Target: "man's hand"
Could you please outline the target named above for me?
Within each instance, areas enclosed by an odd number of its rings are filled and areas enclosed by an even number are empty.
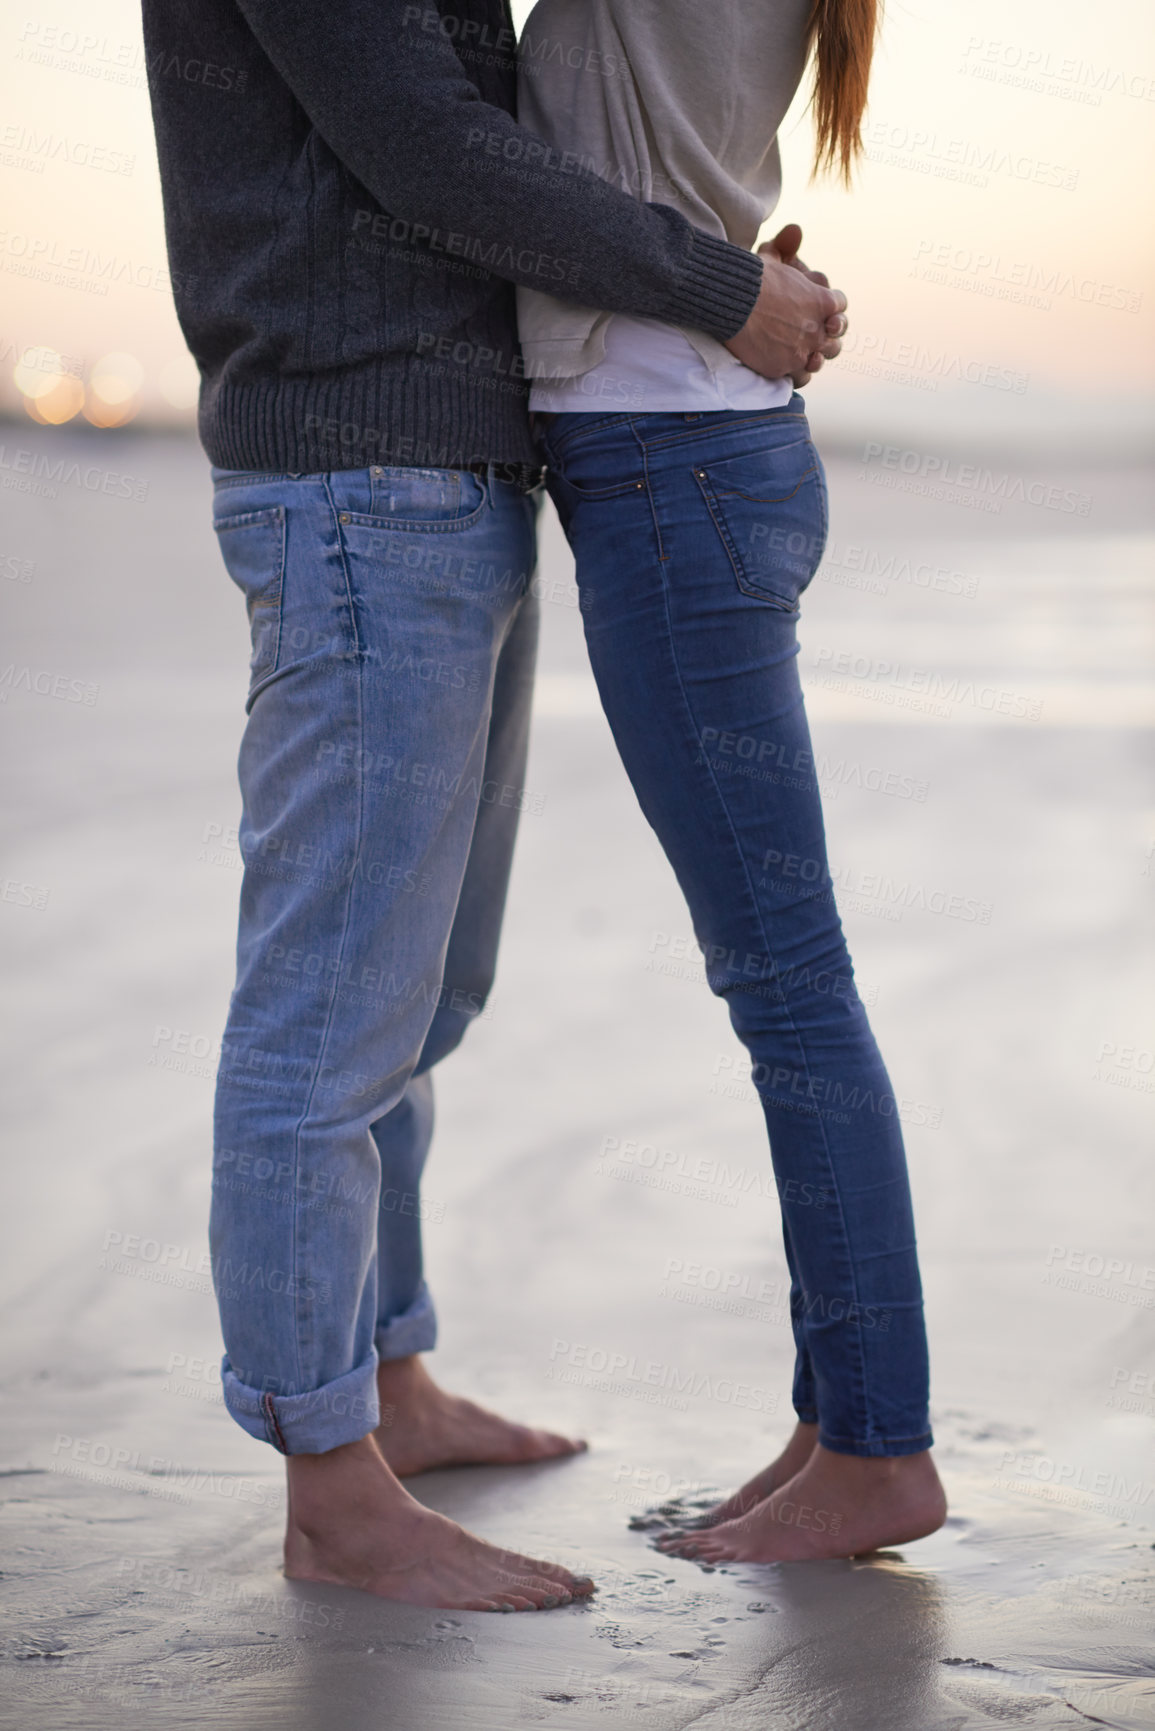
[[[725,344],[742,362],[767,378],[790,377],[797,387],[806,384],[820,367],[839,353],[848,322],[845,316],[846,296],[839,291],[830,289],[824,273],[810,271],[797,256],[803,233],[797,224],[790,224],[757,250],[765,263],[760,295],[745,326]]]
[[[810,280],[824,287],[829,287],[829,280],[825,273],[810,270],[799,257],[797,251],[802,239],[802,232],[798,224],[789,224],[771,242],[765,243],[758,252],[771,252],[792,268],[798,270]],[[846,332],[849,324],[844,312],[833,314],[826,322],[826,339],[813,356],[812,372],[821,366],[823,358],[832,359],[841,351],[840,339]]]

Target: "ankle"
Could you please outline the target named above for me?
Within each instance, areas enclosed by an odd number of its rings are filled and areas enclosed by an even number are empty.
[[[923,1450],[913,1454],[886,1456],[863,1456],[831,1450],[819,1443],[816,1450],[824,1463],[848,1476],[857,1476],[874,1481],[889,1481],[913,1475],[938,1477],[929,1450]]]
[[[420,1355],[415,1354],[402,1358],[378,1361],[377,1380],[379,1393],[383,1396],[387,1393],[390,1399],[404,1398],[431,1386],[431,1380]]]
[[[323,1527],[331,1523],[335,1509],[343,1506],[347,1509],[359,1504],[406,1494],[390,1470],[371,1434],[321,1454],[304,1454],[286,1457],[286,1470],[289,1521],[306,1533],[315,1525]]]

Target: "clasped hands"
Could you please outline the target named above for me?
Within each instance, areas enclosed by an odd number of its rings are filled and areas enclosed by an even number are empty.
[[[806,384],[828,359],[833,359],[841,351],[841,340],[848,328],[846,295],[830,288],[825,273],[810,270],[797,255],[803,234],[798,224],[789,224],[757,249],[765,267],[758,298],[745,326],[725,344],[742,362],[767,378],[790,377],[797,388]]]

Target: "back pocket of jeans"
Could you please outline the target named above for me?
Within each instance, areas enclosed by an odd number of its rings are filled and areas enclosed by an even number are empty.
[[[281,505],[217,519],[214,524],[228,574],[245,596],[251,633],[250,689],[276,669],[279,651],[282,592],[285,557],[285,509]]]
[[[771,447],[694,468],[695,476],[734,570],[738,585],[744,592],[790,611],[797,611],[799,598],[818,568],[826,542],[827,514],[825,479],[817,451],[809,440],[802,439],[783,447]]]

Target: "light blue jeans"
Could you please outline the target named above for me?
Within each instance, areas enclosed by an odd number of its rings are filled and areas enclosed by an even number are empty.
[[[457,1045],[490,991],[519,813],[533,800],[523,785],[537,628],[533,499],[490,472],[378,467],[298,476],[215,470],[215,526],[229,573],[246,597],[253,642],[247,724],[240,753],[242,882],[236,976],[218,1074],[210,1244],[225,1345],[225,1405],[246,1431],[288,1454],[323,1452],[367,1434],[379,1420],[376,1363],[432,1348],[437,1325],[423,1270],[419,1185],[433,1126],[431,1067]]]

